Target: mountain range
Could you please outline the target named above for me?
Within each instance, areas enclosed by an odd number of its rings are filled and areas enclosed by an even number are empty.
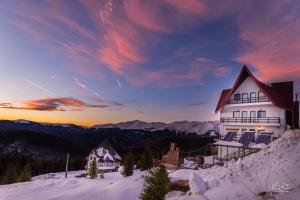
[[[15,120],[11,121],[7,120],[0,120],[0,130],[13,129],[17,129],[39,131],[49,133],[57,133],[63,131],[64,133],[69,132],[80,132],[85,131],[91,129],[101,129],[116,128],[124,130],[144,130],[149,131],[166,130],[173,131],[179,133],[194,133],[199,135],[203,135],[211,131],[218,133],[219,131],[219,121],[208,121],[204,122],[192,121],[178,121],[170,123],[156,122],[148,122],[137,120],[130,121],[117,123],[113,124],[107,124],[95,125],[90,127],[80,126],[72,124],[47,123],[42,123],[25,120],[21,119],[19,120]]]
[[[97,125],[90,127],[84,127],[71,124],[61,124],[41,123],[25,120],[0,120],[0,155],[14,152],[29,155],[31,154],[37,156],[64,154],[66,152],[72,152],[76,154],[86,155],[91,149],[97,146],[106,139],[121,153],[126,153],[130,147],[134,151],[142,152],[144,148],[149,147],[160,151],[162,147],[167,151],[170,142],[176,142],[186,150],[198,148],[206,143],[210,140],[207,136],[215,136],[210,133],[218,133],[218,122],[196,122],[182,121],[170,123],[152,122],[151,123],[137,120],[112,124]]]
[[[197,122],[199,121],[178,121],[170,123],[156,122],[146,122],[138,120],[133,120],[135,121],[119,122],[121,123],[111,124],[96,125],[92,127],[95,128],[114,128],[125,129],[146,130],[151,131],[162,130],[166,129],[167,130],[174,131],[180,133],[195,133],[199,135],[201,135],[205,134],[209,131],[219,132],[219,122],[217,121]]]

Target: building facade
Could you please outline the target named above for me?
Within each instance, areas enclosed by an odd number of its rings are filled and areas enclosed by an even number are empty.
[[[293,101],[293,81],[283,82],[279,82],[267,84],[260,82],[250,71],[244,64],[243,68],[235,82],[232,88],[223,90],[216,108],[216,112],[220,112],[220,131],[221,135],[225,135],[228,132],[234,132],[241,134],[246,131],[254,132],[257,134],[264,132],[272,133],[274,137],[279,137],[289,127],[299,127],[299,121],[294,119],[298,117],[299,103]]]
[[[116,151],[110,144],[106,139],[105,141],[100,144],[97,148],[93,149],[87,157],[87,162],[86,169],[90,169],[89,168],[94,159],[96,160],[96,163],[98,171],[105,172],[117,171],[120,165],[120,163],[122,159],[118,153]]]

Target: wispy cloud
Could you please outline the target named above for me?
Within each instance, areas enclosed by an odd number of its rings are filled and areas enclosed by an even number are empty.
[[[202,106],[207,104],[207,102],[190,102],[192,103],[188,103],[185,105],[190,106]]]
[[[202,57],[198,57],[190,53],[174,52],[178,62],[186,62],[185,67],[172,62],[170,63],[166,63],[166,67],[163,69],[153,71],[145,72],[143,74],[142,79],[132,79],[133,84],[141,86],[142,85],[149,84],[163,88],[168,88],[176,86],[192,85],[196,84],[201,85],[203,84],[202,80],[204,76],[208,75],[212,75],[216,76],[221,77],[228,75],[232,72],[230,67],[222,66],[221,64],[214,60]]]
[[[9,109],[31,110],[42,111],[66,111],[67,106],[68,107],[72,107],[70,111],[83,111],[82,107],[83,108],[106,108],[111,107],[108,105],[102,104],[93,105],[95,104],[89,104],[80,100],[73,98],[65,97],[63,98],[50,98],[34,100],[30,100],[22,101],[22,106],[16,106],[11,103],[0,103],[0,108]]]
[[[54,80],[61,80],[61,77],[56,75],[51,75],[50,78]]]
[[[79,81],[78,78],[74,77],[73,78],[73,79],[76,85],[85,90],[91,94],[101,99],[103,99],[103,97],[97,92],[90,89],[84,84]]]
[[[134,84],[135,80],[132,79],[143,79],[143,76],[135,76],[135,74],[149,74],[148,77],[161,72],[167,66],[161,66],[159,70],[148,68],[143,65],[148,63],[150,59],[149,48],[159,45],[159,33],[168,34],[180,31],[185,32],[186,28],[199,23],[198,19],[206,13],[205,3],[195,0],[191,0],[188,4],[177,1],[161,0],[153,2],[151,1],[142,3],[135,0],[124,0],[123,2],[108,0],[103,2],[97,1],[79,1],[87,12],[81,13],[81,17],[90,21],[92,27],[83,26],[77,19],[78,12],[71,7],[66,3],[62,1],[41,2],[36,4],[26,3],[20,3],[16,9],[17,16],[11,24],[23,31],[30,34],[34,40],[38,40],[40,44],[57,54],[63,54],[65,58],[73,62],[72,69],[80,73],[92,75],[99,75],[102,68],[103,64],[115,73]],[[166,77],[171,80],[177,79],[173,73],[169,73]],[[77,84],[89,91],[86,86],[77,80]],[[70,33],[74,36],[75,40],[73,40],[69,37]],[[138,82],[151,83],[148,81],[136,80]],[[181,82],[190,80],[183,78]],[[169,69],[166,71],[177,71]],[[172,69],[172,65],[167,67]],[[171,12],[164,12],[168,10]]]
[[[144,111],[140,110],[136,112],[138,113],[136,114],[143,115],[146,113]]]
[[[286,80],[290,79],[299,80],[300,66],[300,58],[299,54],[300,48],[300,25],[300,5],[294,1],[286,0],[287,1],[274,0],[261,3],[259,9],[253,4],[247,6],[237,17],[240,31],[241,49],[235,57],[235,60],[239,62],[248,64],[254,67],[257,71],[259,78],[267,81],[274,80]],[[255,14],[252,13],[256,10]]]
[[[257,0],[245,3],[235,0],[221,1],[217,0],[205,1],[191,0],[184,2],[177,0],[169,0],[145,1],[132,0],[114,1],[110,0],[102,1],[90,0],[92,1],[79,1],[85,11],[79,14],[76,7],[71,7],[64,1],[44,1],[34,4],[30,2],[15,4],[19,7],[15,8],[16,17],[9,23],[29,35],[42,46],[58,54],[63,54],[66,59],[72,62],[72,70],[92,76],[99,76],[105,67],[123,78],[136,85],[149,84],[160,87],[170,87],[194,83],[198,84],[202,82],[201,76],[208,74],[206,70],[195,67],[195,57],[189,57],[189,61],[180,67],[175,56],[167,66],[163,63],[153,67],[151,61],[155,59],[152,55],[153,49],[159,49],[165,37],[180,32],[186,34],[193,28],[197,28],[206,22],[229,17],[236,23],[239,35],[236,54],[232,56],[235,61],[252,65],[263,79],[282,79],[286,77],[297,79],[297,75],[300,71],[299,65],[300,61],[298,54],[300,47],[299,31],[300,15],[300,6],[291,0],[282,1],[276,0],[264,2]],[[221,65],[207,71],[216,76],[220,77],[230,74],[232,68]],[[90,26],[85,26],[79,18],[87,20]],[[175,48],[170,51],[176,51],[182,47]],[[193,51],[199,53],[198,48]],[[200,57],[205,57],[205,55],[196,55]],[[141,74],[146,76],[135,76]]]
[[[119,88],[122,88],[122,85],[120,81],[118,80],[117,79],[117,84]]]
[[[53,95],[53,93],[49,91],[49,90],[38,84],[30,80],[26,79],[25,81],[31,85],[41,90],[46,93]]]

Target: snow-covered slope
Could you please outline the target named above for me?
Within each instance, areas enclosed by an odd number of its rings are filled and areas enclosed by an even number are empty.
[[[197,182],[193,181],[194,173],[203,178],[206,183],[207,189],[203,194],[183,195],[170,195],[169,199],[176,200],[208,199],[212,200],[225,199],[238,199],[242,200],[247,199],[273,199],[281,199],[298,200],[300,193],[300,175],[299,171],[300,167],[300,130],[295,131],[288,131],[280,138],[273,142],[257,153],[236,161],[229,162],[222,167],[214,167],[210,169],[194,171],[196,170],[180,170],[176,171],[170,175],[171,179],[176,180],[181,179],[190,181],[194,188]],[[264,195],[258,195],[262,192],[268,192]],[[200,184],[199,187],[204,188]]]
[[[211,130],[215,132],[219,132],[219,122],[215,121],[202,122],[192,121],[179,121],[170,123],[154,122],[146,122],[138,120],[134,120],[134,121],[123,122],[115,124],[111,124],[97,125],[93,127],[96,128],[114,128],[127,129],[148,130],[152,131],[159,130],[167,129],[173,131],[185,133],[191,133],[204,134]]]
[[[20,119],[18,120],[12,120],[16,123],[20,123],[24,124],[33,123],[31,121],[27,120]]]
[[[0,200],[20,200],[18,199],[27,200],[101,200],[138,200],[143,184],[142,172],[135,171],[133,176],[124,178],[120,173],[116,172],[104,174],[104,179],[97,179],[75,178],[75,175],[79,175],[83,172],[72,172],[66,180],[64,177],[64,173],[55,174],[55,176],[51,178],[47,178],[47,175],[36,177],[34,181],[9,185],[0,186]]]

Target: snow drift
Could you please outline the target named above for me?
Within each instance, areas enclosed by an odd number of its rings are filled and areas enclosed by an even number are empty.
[[[289,198],[289,200],[295,199],[299,199],[300,189],[300,175],[299,171],[300,167],[300,130],[289,130],[280,138],[270,144],[257,153],[236,161],[229,161],[222,167],[218,166],[208,169],[197,171],[198,175],[207,183],[208,190],[202,194],[195,194],[192,189],[193,195],[189,196],[184,195],[182,196],[170,197],[170,199],[205,199],[207,198],[211,200],[218,199],[255,199],[266,198],[285,199]],[[196,172],[193,170],[179,170],[169,175],[172,180],[188,180],[190,175]],[[204,186],[202,181],[197,187],[199,190]],[[195,187],[196,182],[194,180],[193,185],[190,185],[191,189]]]

